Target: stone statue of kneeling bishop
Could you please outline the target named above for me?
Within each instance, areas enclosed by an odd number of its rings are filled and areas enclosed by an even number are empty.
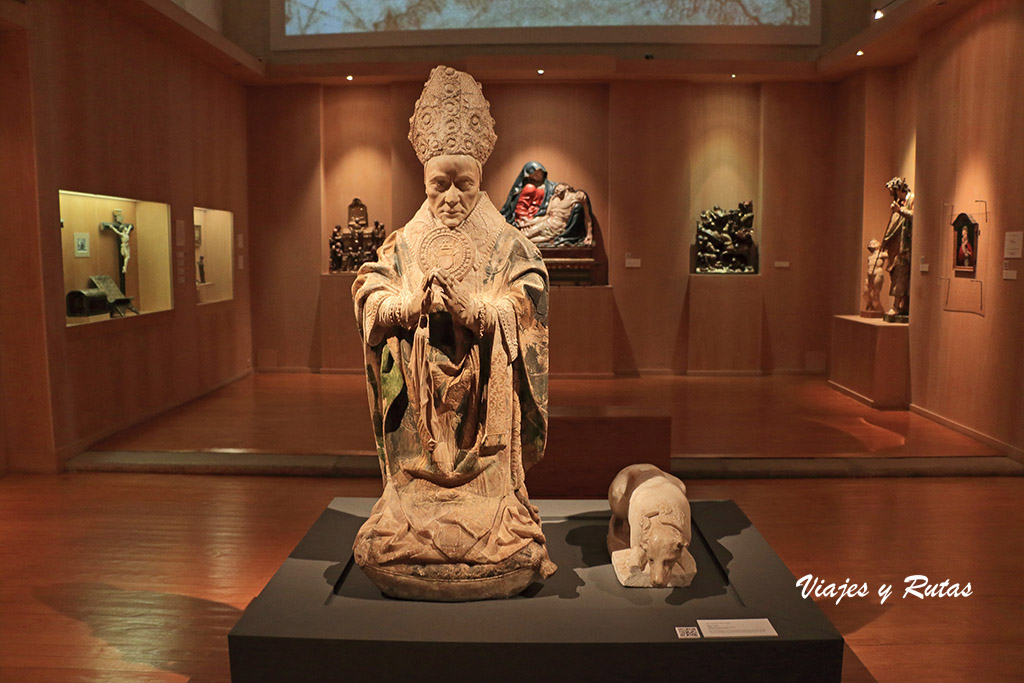
[[[548,275],[539,249],[507,222],[480,187],[483,166],[495,144],[494,122],[480,84],[466,73],[440,65],[432,71],[410,119],[410,140],[423,166],[426,199],[410,222],[388,235],[374,260],[361,265],[353,286],[356,319],[363,339],[367,389],[384,490],[353,544],[354,560],[384,594],[397,598],[451,602],[510,597],[554,573],[538,511],[529,501],[524,475],[543,455],[547,432],[548,378]]]
[[[620,470],[610,485],[608,497],[612,515],[609,524],[607,544],[617,578],[625,587],[684,587],[690,585],[697,572],[694,560],[687,549],[691,539],[691,513],[683,481],[651,464],[635,464]]]

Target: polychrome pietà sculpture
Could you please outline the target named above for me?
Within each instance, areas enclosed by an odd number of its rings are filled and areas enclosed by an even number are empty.
[[[480,187],[482,168],[496,141],[489,106],[478,83],[470,75],[440,65],[432,71],[411,117],[409,138],[424,168],[426,200],[408,224],[387,236],[376,261],[363,264],[353,286],[356,318],[363,341],[371,414],[385,490],[354,540],[354,560],[385,594],[398,598],[450,601],[508,597],[554,572],[536,508],[530,504],[525,484],[525,471],[542,457],[547,438],[548,277],[538,249],[516,229],[508,225]]]
[[[591,246],[593,242],[593,222],[587,195],[584,191],[574,189],[566,183],[558,183],[548,204],[546,213],[524,220],[519,226],[527,237],[537,245],[557,244],[564,245],[577,243],[582,246]],[[584,225],[576,231],[580,233],[580,239],[568,238],[563,242],[557,241],[569,231],[568,226],[575,212]]]
[[[526,163],[514,181],[500,212],[507,222],[522,230],[535,243],[542,247],[593,246],[595,219],[588,194],[565,183],[556,183],[548,178],[547,169],[539,162],[531,161]]]
[[[615,573],[621,584],[628,587],[685,587],[691,583],[697,572],[695,563],[688,550],[691,538],[691,513],[683,481],[651,464],[635,464],[622,469],[610,484],[608,498],[612,514],[609,524],[607,544]]]

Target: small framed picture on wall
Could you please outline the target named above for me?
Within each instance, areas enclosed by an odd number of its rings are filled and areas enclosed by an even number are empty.
[[[968,214],[960,213],[953,222],[954,240],[954,271],[974,274],[978,257],[978,239],[980,232],[978,223]]]
[[[74,232],[74,256],[78,258],[90,257],[90,237],[89,233],[83,232]]]

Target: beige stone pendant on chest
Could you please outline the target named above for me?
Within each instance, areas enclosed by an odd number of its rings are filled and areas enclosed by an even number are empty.
[[[472,241],[466,233],[457,229],[451,229],[435,223],[434,227],[425,235],[420,244],[418,256],[418,263],[423,273],[428,273],[435,268],[443,269],[460,281],[473,268],[475,248]]]

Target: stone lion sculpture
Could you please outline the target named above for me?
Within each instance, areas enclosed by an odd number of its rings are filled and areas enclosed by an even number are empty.
[[[684,587],[689,585],[696,574],[695,562],[687,549],[691,539],[691,514],[685,486],[682,481],[651,464],[637,464],[626,467],[617,474],[610,485],[608,497],[612,515],[609,524],[607,543],[616,575],[622,585],[629,587]]]

